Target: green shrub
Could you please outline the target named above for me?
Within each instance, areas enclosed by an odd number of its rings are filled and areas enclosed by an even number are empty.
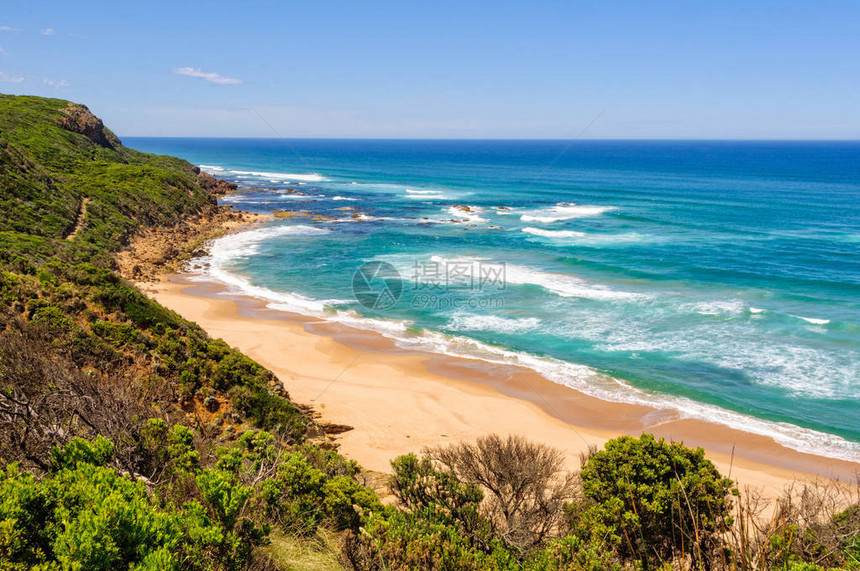
[[[37,279],[42,283],[48,285],[53,285],[55,286],[59,284],[55,276],[50,273],[43,270],[39,270],[37,274]]]
[[[356,529],[360,521],[362,512],[371,512],[381,509],[377,496],[373,492],[346,476],[327,477],[325,473],[311,466],[306,456],[298,452],[290,452],[283,457],[277,471],[277,476],[261,485],[260,494],[270,518],[279,522],[285,531],[308,536],[315,534],[318,527],[325,522],[337,530]]]
[[[310,465],[326,474],[328,477],[341,476],[355,476],[361,471],[357,462],[346,458],[334,450],[321,448],[310,444],[304,443],[293,447],[294,451],[301,453],[308,461]]]
[[[253,492],[252,488],[237,483],[235,474],[225,470],[217,469],[204,469],[197,477],[197,483],[203,499],[210,505],[218,520],[224,528],[231,530],[236,526],[240,513]]]
[[[470,521],[477,518],[478,507],[483,499],[483,494],[477,486],[462,482],[451,472],[436,469],[428,456],[420,458],[413,454],[408,454],[395,459],[391,462],[393,473],[388,483],[392,491],[405,508],[412,511],[431,510],[438,516],[443,517],[450,521]]]
[[[89,325],[94,334],[106,340],[115,347],[120,347],[127,344],[141,341],[141,336],[138,330],[129,324],[108,322],[109,321],[95,321]]]
[[[300,454],[292,453],[285,456],[278,468],[276,477],[263,483],[260,491],[268,517],[277,522],[288,532],[308,536],[313,535],[325,517],[322,490],[325,480],[324,473],[310,466],[305,457]]]
[[[266,388],[251,386],[236,386],[229,392],[235,409],[252,420],[255,426],[262,429],[276,431],[286,434],[297,440],[303,436],[306,428],[306,421],[300,410],[285,399],[269,393]]]
[[[141,429],[141,440],[140,445],[147,460],[146,463],[151,473],[160,472],[162,479],[170,479],[175,476],[192,473],[199,466],[200,455],[194,446],[194,435],[192,430],[182,425],[169,426],[167,422],[159,418],[153,418],[147,420]]]
[[[52,500],[31,474],[20,472],[16,464],[10,464],[0,474],[0,568],[13,569],[29,569],[48,560],[52,553],[53,534],[48,524],[53,515]]]
[[[569,536],[564,538],[552,540],[543,549],[536,552],[524,563],[523,568],[532,571],[619,571],[624,568],[614,556],[613,550],[604,544],[593,541],[587,541],[575,536]]]
[[[249,358],[236,351],[231,349],[218,362],[213,373],[212,378],[215,388],[225,390],[237,385],[261,385],[274,378],[264,368]]]
[[[860,504],[855,504],[834,516],[831,523],[831,527],[835,532],[837,537],[841,538],[841,542],[843,551],[842,555],[846,562],[853,569],[860,569]]]
[[[407,512],[388,508],[384,513],[374,513],[369,517],[360,534],[350,535],[345,548],[345,555],[357,569],[440,570],[512,570],[524,569],[514,554],[497,541],[491,541],[479,549],[458,526],[430,517],[424,512]]]
[[[81,459],[80,453],[85,447],[79,444],[67,452],[62,467],[49,478],[39,481],[11,466],[0,477],[0,548],[3,565],[10,569],[43,566],[39,568],[106,570],[135,567],[141,569],[179,569],[178,561],[170,555],[184,542],[182,520],[177,515],[162,511],[147,493],[144,485],[121,476],[116,470],[92,464]],[[95,448],[103,447],[103,443],[94,443]]]
[[[96,287],[93,296],[93,300],[100,304],[108,311],[122,311],[128,319],[140,327],[146,329],[157,325],[177,329],[182,328],[184,324],[174,313],[152,301],[139,292],[119,283],[108,283]]]
[[[696,561],[707,562],[717,545],[717,536],[725,527],[731,506],[728,500],[731,482],[723,478],[710,461],[706,459],[701,448],[694,450],[677,443],[669,443],[644,433],[640,438],[624,436],[608,441],[604,450],[595,453],[587,460],[581,472],[583,494],[590,503],[582,512],[575,513],[574,525],[581,536],[606,537],[622,557],[638,560],[644,565],[668,560],[676,553],[690,553]]]
[[[30,321],[46,326],[52,333],[60,335],[73,332],[76,328],[74,321],[58,306],[50,305],[40,300],[31,300],[29,305],[31,313]]]
[[[99,467],[108,465],[113,458],[114,447],[112,442],[99,435],[91,441],[76,437],[64,446],[52,449],[51,466],[53,470],[74,469],[79,463],[84,463]]]
[[[79,438],[54,451],[51,472],[39,481],[11,464],[0,474],[0,569],[60,569],[103,570],[124,569],[233,571],[247,568],[256,547],[265,543],[269,527],[257,524],[246,512],[255,489],[239,482],[237,474],[219,469],[200,469],[196,467],[196,457],[190,449],[189,431],[183,427],[169,427],[159,419],[147,422],[146,437],[154,443],[166,440],[169,455],[178,460],[187,459],[186,467],[196,473],[196,498],[178,505],[161,501],[149,493],[145,484],[125,476],[108,465],[112,460],[113,444],[100,436],[90,442]]]

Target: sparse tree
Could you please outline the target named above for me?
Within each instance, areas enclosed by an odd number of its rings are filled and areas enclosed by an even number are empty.
[[[0,434],[5,435],[0,444],[0,462],[19,461],[23,466],[45,471],[49,468],[47,460],[53,447],[63,445],[76,436],[91,437],[104,434],[116,442],[114,461],[117,466],[131,473],[138,474],[143,462],[141,451],[132,437],[139,433],[145,419],[157,414],[149,403],[162,401],[165,397],[158,385],[136,383],[122,375],[104,374],[91,370],[82,372],[50,339],[49,333],[39,326],[13,319],[8,330],[0,333]]]
[[[520,548],[527,548],[538,544],[560,532],[564,518],[564,504],[575,495],[575,475],[565,472],[563,453],[558,450],[543,444],[531,442],[519,435],[501,436],[494,434],[480,437],[473,443],[460,443],[445,447],[432,448],[427,451],[432,458],[463,481],[479,486],[486,493],[482,509],[485,516],[492,521],[501,537],[510,545]]]

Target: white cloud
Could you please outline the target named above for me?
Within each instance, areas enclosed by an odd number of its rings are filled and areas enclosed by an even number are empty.
[[[13,76],[6,73],[0,70],[0,82],[15,83],[19,83],[24,80],[24,76]]]
[[[52,36],[55,34],[55,30],[52,28],[46,28],[41,31],[41,34],[47,36]]]
[[[6,50],[1,47],[0,48],[0,55],[4,55],[8,53]]]
[[[71,85],[65,80],[54,80],[50,78],[43,78],[43,83],[46,85],[57,89]]]
[[[240,79],[223,76],[217,73],[211,72],[203,72],[202,70],[190,67],[181,67],[173,70],[173,73],[193,77],[205,79],[206,81],[217,84],[239,84],[243,82]]]
[[[15,32],[20,31],[20,29],[4,25],[0,26],[0,31],[10,31]]]

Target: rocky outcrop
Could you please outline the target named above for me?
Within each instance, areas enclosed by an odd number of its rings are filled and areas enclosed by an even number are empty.
[[[118,254],[116,260],[120,274],[127,279],[137,282],[151,282],[158,281],[159,277],[168,273],[180,271],[184,263],[193,256],[203,254],[205,242],[245,225],[270,218],[269,216],[236,211],[229,207],[219,206],[198,215],[186,217],[182,222],[174,226],[143,229],[136,234],[127,248]]]
[[[62,128],[75,133],[82,134],[98,145],[105,147],[112,148],[121,144],[121,142],[115,134],[105,127],[101,119],[97,118],[85,105],[72,103],[63,110],[63,116],[59,123]]]
[[[238,188],[237,185],[215,177],[208,173],[199,170],[199,168],[197,169],[198,183],[202,188],[211,194],[216,195],[223,195],[231,192],[235,192]]]

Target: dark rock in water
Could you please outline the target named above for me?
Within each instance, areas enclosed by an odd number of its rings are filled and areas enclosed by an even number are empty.
[[[198,182],[200,186],[212,194],[221,195],[234,192],[238,189],[238,185],[217,178],[208,173],[200,171],[198,174]]]
[[[105,147],[112,148],[121,144],[120,139],[112,132],[104,126],[103,122],[90,111],[85,105],[79,104],[71,104],[63,110],[64,117],[59,121],[62,128],[75,133],[81,134],[85,136],[95,143]]]

